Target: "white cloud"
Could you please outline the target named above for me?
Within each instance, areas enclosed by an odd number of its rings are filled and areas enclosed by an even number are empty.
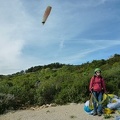
[[[20,1],[18,0],[13,0],[11,1],[7,0],[5,1],[1,1],[0,4],[0,15],[1,13],[0,20],[0,49],[1,47],[0,54],[0,63],[1,61],[0,68],[0,72],[1,74],[8,73],[20,68],[22,63],[22,59],[21,57],[23,53],[22,54],[22,50],[26,42],[24,38],[24,34],[26,33],[29,28],[30,22],[27,20],[29,20],[23,10],[24,10]]]
[[[66,58],[66,54],[64,54],[64,49],[61,54],[63,56],[61,57],[60,58],[61,62],[64,63],[73,63],[73,64],[81,61],[85,61],[82,59],[87,58],[86,61],[86,62],[89,61],[89,56],[92,54],[97,54],[95,55],[94,56],[96,60],[99,55],[100,57],[100,53],[104,54],[104,51],[112,47],[115,47],[116,45],[120,45],[120,40],[92,40],[86,39],[88,40],[82,40],[78,42],[78,41],[72,41],[71,45],[72,44],[74,44],[74,42],[77,42],[76,44],[83,46],[87,46],[83,49],[83,48],[78,49],[78,51],[73,49],[75,49],[74,46],[72,50],[72,47],[69,51],[70,53]],[[96,53],[100,52],[99,53],[99,54]]]

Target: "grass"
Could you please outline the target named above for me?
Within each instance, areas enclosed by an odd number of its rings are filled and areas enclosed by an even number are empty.
[[[76,116],[72,115],[69,117],[72,119],[76,118]]]
[[[104,114],[104,119],[115,118],[110,114]]]

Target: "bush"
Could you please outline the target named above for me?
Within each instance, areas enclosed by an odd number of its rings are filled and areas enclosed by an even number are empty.
[[[11,109],[11,107],[13,107],[14,102],[15,98],[14,95],[10,94],[6,94],[0,93],[0,114],[4,113],[6,110]]]

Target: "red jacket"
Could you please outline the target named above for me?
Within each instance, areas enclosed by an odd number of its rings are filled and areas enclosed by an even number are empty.
[[[90,81],[89,90],[92,91],[92,90],[95,91],[99,92],[103,90],[105,92],[106,92],[106,88],[104,80],[101,76],[93,76]]]

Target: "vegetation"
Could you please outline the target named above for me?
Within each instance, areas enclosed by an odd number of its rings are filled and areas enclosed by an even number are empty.
[[[81,102],[85,102],[88,98],[89,100],[89,92],[88,88],[90,79],[94,73],[94,69],[99,66],[102,70],[102,75],[105,79],[108,92],[120,96],[120,55],[116,54],[114,56],[106,60],[102,59],[103,60],[94,60],[90,63],[88,62],[81,65],[68,65],[57,63],[53,63],[48,65],[42,66],[38,66],[32,67],[27,70],[15,73],[16,74],[8,75],[0,75],[0,114],[4,113],[7,110],[15,109],[19,109],[22,107],[26,107],[36,105],[40,105],[53,103],[60,104],[65,104],[70,102],[74,102],[76,103]]]
[[[104,119],[107,119],[114,118],[111,114],[104,114]]]

